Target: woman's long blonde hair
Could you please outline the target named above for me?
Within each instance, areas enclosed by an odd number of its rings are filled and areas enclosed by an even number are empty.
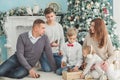
[[[91,22],[91,23],[94,22],[95,24],[94,28],[95,32],[94,34],[90,32],[90,36],[95,38],[96,39],[98,43],[98,47],[101,48],[106,45],[108,36],[108,34],[105,23],[104,22],[101,18],[95,18],[97,19],[93,19]]]

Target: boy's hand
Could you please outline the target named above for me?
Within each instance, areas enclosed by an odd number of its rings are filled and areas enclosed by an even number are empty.
[[[61,68],[63,68],[67,66],[68,65],[64,62],[61,63]]]
[[[81,68],[84,69],[85,69],[85,68],[87,64],[88,63],[83,62],[85,63],[82,63]]]
[[[56,43],[58,43],[58,40],[53,41]]]
[[[79,67],[77,66],[76,66],[73,68],[73,72],[75,72],[79,71]]]
[[[62,56],[63,54],[64,53],[60,50],[58,54],[58,55]]]
[[[50,47],[58,47],[60,45],[58,43],[54,42],[53,41],[50,45],[52,46]]]
[[[29,70],[29,73],[32,78],[39,78],[40,76],[40,75],[36,73],[36,72],[33,68]]]

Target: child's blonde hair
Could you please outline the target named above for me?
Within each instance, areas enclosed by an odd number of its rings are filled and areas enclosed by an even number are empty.
[[[87,46],[83,46],[82,50],[84,51],[84,50],[88,53],[86,54],[91,54],[89,53],[93,54],[96,52],[94,50],[91,44],[91,46],[85,45]]]
[[[67,35],[69,37],[73,36],[74,35],[78,36],[77,35],[77,30],[74,28],[68,28],[66,36]]]

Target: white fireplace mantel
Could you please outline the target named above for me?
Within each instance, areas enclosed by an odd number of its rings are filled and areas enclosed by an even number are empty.
[[[16,42],[19,34],[30,30],[34,21],[34,20],[39,18],[45,21],[46,21],[45,17],[43,16],[8,16],[6,19],[4,26],[4,29],[7,36],[7,43],[5,45],[7,48],[8,52],[8,56],[11,56],[13,53],[14,55],[14,53],[16,49]],[[59,15],[58,17],[57,15],[56,19],[59,23],[61,17]]]

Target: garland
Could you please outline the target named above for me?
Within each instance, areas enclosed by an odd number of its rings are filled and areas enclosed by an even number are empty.
[[[33,9],[32,9],[29,7],[17,7],[6,12],[0,12],[0,36],[5,34],[3,27],[5,22],[5,18],[8,16],[44,16],[44,13],[42,9],[39,9],[39,6],[35,5]],[[63,18],[63,14],[62,14],[58,12],[55,13],[59,16],[62,16],[60,17]],[[61,24],[62,20],[61,18],[60,22]]]
[[[0,12],[0,36],[5,35],[5,33],[3,27],[5,22],[5,18],[8,16],[43,16],[43,10],[42,9],[38,10],[39,11],[35,14],[32,14],[32,15],[28,13],[27,8],[25,7],[19,7],[21,8],[18,7],[13,9],[12,9],[6,12]],[[33,11],[33,9],[30,10]]]

